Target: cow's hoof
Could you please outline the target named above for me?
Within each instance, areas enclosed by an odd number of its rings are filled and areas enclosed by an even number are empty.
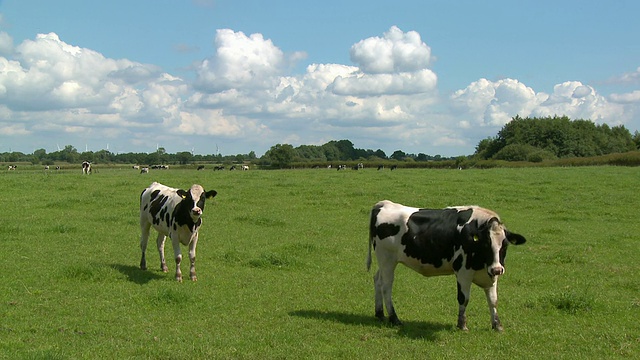
[[[191,276],[191,280],[194,282],[198,281],[197,280],[197,277],[195,276]]]
[[[393,315],[389,317],[389,322],[394,326],[402,326],[403,324],[403,322],[399,320],[399,318],[395,315]]]

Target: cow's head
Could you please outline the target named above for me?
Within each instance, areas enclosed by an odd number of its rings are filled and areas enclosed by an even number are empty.
[[[477,243],[482,250],[487,268],[488,275],[492,277],[502,275],[506,272],[504,266],[508,244],[519,245],[525,243],[526,239],[521,235],[508,231],[500,220],[496,217],[492,217],[486,222],[479,226],[477,233],[473,234],[473,241]]]
[[[205,191],[201,185],[195,184],[187,191],[181,189],[176,192],[183,198],[182,205],[185,209],[190,209],[190,215],[195,222],[202,214],[205,206],[205,199],[214,197],[218,194],[215,190]]]

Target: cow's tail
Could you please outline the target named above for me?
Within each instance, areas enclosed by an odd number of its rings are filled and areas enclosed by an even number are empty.
[[[366,267],[367,271],[370,271],[371,266],[372,262],[372,239],[373,238],[369,237],[369,242],[368,255],[366,261]]]
[[[371,267],[372,261],[372,250],[374,238],[376,235],[376,224],[377,216],[380,210],[381,205],[378,202],[371,211],[370,220],[369,232],[368,249],[368,255],[366,261],[366,268],[369,272]]]

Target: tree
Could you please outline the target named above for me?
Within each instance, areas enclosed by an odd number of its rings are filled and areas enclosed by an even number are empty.
[[[272,167],[285,168],[290,167],[294,159],[295,153],[293,146],[289,144],[278,144],[271,147],[269,151],[265,155],[270,161]]]
[[[176,154],[176,158],[180,164],[185,165],[185,164],[189,164],[192,160],[193,156],[190,152],[186,151],[184,151]]]
[[[400,150],[396,150],[390,157],[390,159],[394,159],[399,161],[403,161],[407,156],[404,152]]]

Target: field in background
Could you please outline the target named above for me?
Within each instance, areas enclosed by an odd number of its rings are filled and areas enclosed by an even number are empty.
[[[582,167],[467,170],[404,169],[397,171],[353,170],[235,171],[157,170],[143,176],[133,169],[100,169],[95,175],[83,176],[79,171],[0,171],[2,235],[0,299],[0,358],[144,358],[173,359],[206,358],[557,358],[635,358],[640,352],[640,283],[637,279],[640,224],[637,219],[639,169],[623,167]],[[394,290],[396,309],[405,326],[393,328],[374,319],[372,273],[365,272],[369,210],[376,201],[387,199],[413,206],[436,207],[474,203],[496,210],[511,230],[527,236],[527,244],[510,247],[499,289],[499,313],[506,330],[502,334],[491,331],[484,293],[474,286],[468,311],[469,333],[456,330],[457,307],[455,277],[424,278],[399,265]],[[140,271],[138,208],[140,192],[154,180],[183,189],[197,182],[219,194],[206,205],[197,256],[198,283],[173,281],[174,264],[169,260],[169,273],[161,273],[152,240],[146,256],[150,270]],[[170,259],[171,246],[165,246]]]

